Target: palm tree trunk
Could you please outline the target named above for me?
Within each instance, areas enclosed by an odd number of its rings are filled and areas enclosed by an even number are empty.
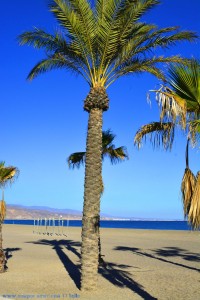
[[[90,110],[88,126],[86,153],[85,175],[84,196],[84,201],[82,225],[82,229],[81,270],[81,290],[95,290],[97,286],[98,265],[99,255],[99,228],[100,200],[102,188],[102,116],[103,110],[98,108],[94,108]]]
[[[1,187],[2,191],[2,200],[0,202],[0,273],[3,273],[5,271],[6,259],[5,254],[3,249],[3,245],[2,228],[2,224],[5,217],[5,211],[6,213],[4,198],[4,190],[3,186]]]
[[[5,265],[6,261],[5,254],[3,250],[3,246],[2,231],[2,223],[0,220],[0,273],[3,273],[5,270]]]

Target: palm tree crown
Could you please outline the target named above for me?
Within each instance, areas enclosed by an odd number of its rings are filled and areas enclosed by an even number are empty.
[[[186,157],[186,167],[182,181],[181,188],[184,212],[185,217],[187,217],[189,222],[194,229],[198,229],[200,226],[200,173],[195,177],[191,170],[189,169],[188,150],[189,140],[194,145],[200,132],[200,64],[198,60],[192,59],[187,65],[183,64],[172,64],[169,68],[169,73],[167,77],[167,85],[161,87],[161,89],[155,91],[157,95],[158,102],[161,107],[160,122],[155,122],[142,126],[135,135],[134,143],[138,146],[140,146],[142,140],[149,136],[153,146],[158,146],[163,145],[166,150],[171,149],[173,144],[175,128],[181,126],[187,136]],[[163,120],[168,121],[166,124]]]
[[[46,52],[47,56],[36,65],[31,71],[27,78],[32,79],[41,73],[57,68],[65,68],[83,76],[91,87],[107,87],[118,78],[129,73],[134,73],[149,72],[158,77],[163,79],[163,74],[157,67],[158,63],[174,61],[180,61],[180,57],[176,56],[169,57],[159,56],[155,56],[155,49],[160,47],[164,48],[173,45],[176,41],[187,40],[191,41],[196,38],[196,34],[188,31],[179,31],[177,27],[170,27],[159,29],[153,24],[148,24],[140,20],[143,15],[158,4],[159,0],[137,0],[133,1],[115,0],[95,0],[95,6],[91,6],[90,2],[85,0],[53,0],[49,7],[51,11],[61,26],[63,30],[50,34],[41,29],[35,28],[33,31],[24,33],[19,36],[20,43],[34,46],[36,48],[44,48]]]
[[[191,142],[195,143],[196,139],[195,138],[200,130],[200,119],[199,121],[200,113],[200,64],[197,59],[193,59],[186,64],[181,63],[175,64],[170,64],[168,68],[168,75],[166,76],[166,80],[159,90],[151,90],[156,93],[156,99],[161,110],[160,113],[160,122],[155,122],[142,126],[135,135],[134,142],[138,147],[140,147],[142,140],[149,136],[154,146],[158,146],[163,145],[166,150],[172,148],[174,137],[174,129],[180,125],[186,131],[188,135],[192,137]]]
[[[6,211],[6,207],[4,199],[4,188],[6,185],[6,184],[10,183],[10,184],[15,180],[19,173],[19,170],[15,167],[11,166],[5,167],[5,162],[0,162],[0,187],[2,190],[2,199],[0,203],[0,222],[2,222],[4,220]]]

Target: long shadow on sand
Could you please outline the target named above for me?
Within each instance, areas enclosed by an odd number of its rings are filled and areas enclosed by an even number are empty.
[[[64,266],[69,275],[74,282],[78,289],[80,289],[80,266],[75,265],[69,258],[63,250],[63,248],[65,248],[70,251],[74,253],[78,258],[80,258],[80,254],[75,247],[80,247],[80,242],[75,242],[71,240],[49,240],[43,239],[36,242],[29,242],[27,243],[32,243],[34,244],[51,246],[58,256],[60,260]]]
[[[167,257],[180,257],[185,260],[189,261],[200,262],[200,254],[188,252],[187,250],[177,247],[165,247],[161,249],[154,250],[154,253],[160,256]]]
[[[176,247],[166,247],[161,249],[151,250],[158,256],[145,252],[138,248],[119,246],[115,248],[114,249],[114,250],[125,251],[129,251],[133,253],[134,254],[143,256],[158,260],[163,262],[166,263],[172,264],[177,266],[192,270],[199,272],[200,272],[200,269],[186,265],[179,263],[171,261],[161,257],[161,256],[166,257],[179,257],[185,260],[191,261],[195,261],[200,262],[200,255],[198,254],[191,253],[186,250]]]
[[[149,293],[144,290],[143,286],[138,283],[131,278],[131,273],[127,269],[131,267],[132,269],[132,266],[117,264],[107,262],[103,261],[105,262],[99,267],[99,273],[112,284],[119,287],[124,288],[124,287],[128,288],[139,295],[142,298],[148,300],[156,300],[157,298],[152,297]],[[63,250],[64,248],[73,253],[80,259],[81,258],[80,251],[76,248],[82,246],[80,242],[69,240],[49,240],[43,239],[36,242],[27,242],[39,245],[44,245],[51,246],[56,252],[60,260],[64,266],[69,275],[76,285],[79,290],[80,288],[80,265],[75,265],[69,258]]]
[[[152,296],[146,291],[145,290],[143,286],[134,280],[132,278],[133,275],[128,271],[126,270],[132,266],[117,264],[105,262],[105,263],[104,267],[100,267],[99,269],[99,273],[106,279],[112,283],[114,285],[123,288],[125,287],[130,289],[132,291],[137,294],[142,298],[146,300],[155,300],[158,299]]]

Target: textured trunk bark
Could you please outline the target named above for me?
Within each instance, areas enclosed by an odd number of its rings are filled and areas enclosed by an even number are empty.
[[[0,221],[0,273],[3,273],[5,270],[5,265],[6,261],[5,254],[3,250],[3,246],[2,243],[3,245],[2,232],[2,224]]]
[[[97,286],[98,264],[99,256],[99,228],[100,200],[102,188],[102,119],[102,115],[103,111],[97,108],[93,108],[90,112],[88,126],[88,130],[86,150],[85,178],[84,193],[84,201],[82,225],[82,229],[81,270],[81,290],[85,291],[88,290],[95,290]]]

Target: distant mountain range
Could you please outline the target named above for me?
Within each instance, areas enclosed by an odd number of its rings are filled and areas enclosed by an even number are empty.
[[[19,205],[7,204],[7,208],[6,219],[16,219],[20,220],[23,219],[54,218],[59,218],[61,215],[63,219],[80,220],[82,219],[82,212],[77,210],[69,209],[59,209],[43,206],[27,206]],[[126,220],[139,221],[161,221],[164,219],[160,218],[147,218],[129,217],[131,218],[125,217],[118,217],[105,214],[101,214],[101,220],[121,220],[128,221]],[[177,219],[173,219],[173,221],[181,221],[183,220]],[[168,219],[168,221],[172,221],[172,219]]]
[[[43,206],[31,206],[15,205],[7,204],[7,208],[6,219],[27,219],[48,218],[58,218],[62,216],[63,219],[69,219],[78,220],[82,219],[82,212],[77,210],[67,209],[59,209]],[[105,214],[101,214],[101,219],[108,220],[117,219],[113,217]]]

